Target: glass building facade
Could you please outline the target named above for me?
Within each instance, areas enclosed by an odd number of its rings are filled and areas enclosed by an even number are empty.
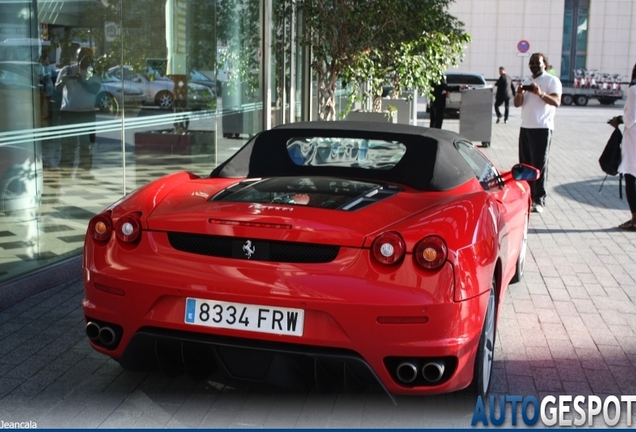
[[[586,67],[587,61],[588,23],[589,19],[589,0],[565,0],[563,31],[563,39],[560,78],[563,82],[571,84],[574,80],[575,75],[583,74]]]
[[[124,195],[167,173],[185,169],[204,176],[260,131],[278,124],[310,119],[311,101],[305,49],[292,43],[300,21],[298,17],[285,15],[278,10],[276,1],[252,0],[49,0],[15,1],[0,0],[0,153],[0,284],[81,254],[87,221]]]

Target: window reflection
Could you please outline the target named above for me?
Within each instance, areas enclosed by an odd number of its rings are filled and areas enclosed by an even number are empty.
[[[49,0],[43,1],[2,3],[0,14],[0,148],[0,283],[81,253],[87,220],[123,195],[167,173],[185,169],[204,176],[232,154],[251,136],[263,129],[263,57],[272,53],[263,49],[262,0],[110,0],[73,2]],[[90,75],[101,83],[82,113],[67,115],[63,114],[64,90],[54,85],[64,67],[74,76],[81,61],[76,56],[79,49],[91,50]]]

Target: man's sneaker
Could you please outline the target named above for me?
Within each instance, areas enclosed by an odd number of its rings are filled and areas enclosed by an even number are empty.
[[[533,202],[531,210],[532,212],[541,213],[544,211],[544,207],[540,204],[534,204]]]
[[[496,121],[496,123],[500,123],[501,118],[498,117]]]
[[[508,121],[506,118],[504,121],[504,124],[507,124],[508,122]]]

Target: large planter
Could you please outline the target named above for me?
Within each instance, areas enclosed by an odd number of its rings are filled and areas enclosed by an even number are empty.
[[[137,164],[148,165],[159,165],[168,163],[195,164],[209,164],[212,169],[216,163],[216,132],[191,130],[181,133],[170,130],[159,130],[147,132],[135,132],[135,155]]]
[[[411,124],[412,116],[412,101],[408,101],[407,99],[388,99],[384,98],[382,101],[382,109],[385,111],[389,110],[389,107],[394,107],[397,111],[396,122],[400,124]]]
[[[209,173],[216,165],[217,156],[216,147],[216,131],[188,131],[184,133],[176,133],[172,130],[159,130],[157,131],[135,133],[135,173],[137,186],[142,186],[155,179],[169,173],[183,170],[193,172],[197,174]]]
[[[387,112],[378,112],[356,111],[351,111],[347,116],[347,120],[354,121],[363,121],[380,122],[384,122],[397,123],[397,117],[393,111],[393,113]]]

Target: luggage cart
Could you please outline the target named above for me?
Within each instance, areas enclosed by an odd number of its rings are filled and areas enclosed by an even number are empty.
[[[483,147],[490,147],[492,132],[493,91],[492,87],[484,88],[462,90],[460,108],[459,134],[471,141],[481,142]]]

